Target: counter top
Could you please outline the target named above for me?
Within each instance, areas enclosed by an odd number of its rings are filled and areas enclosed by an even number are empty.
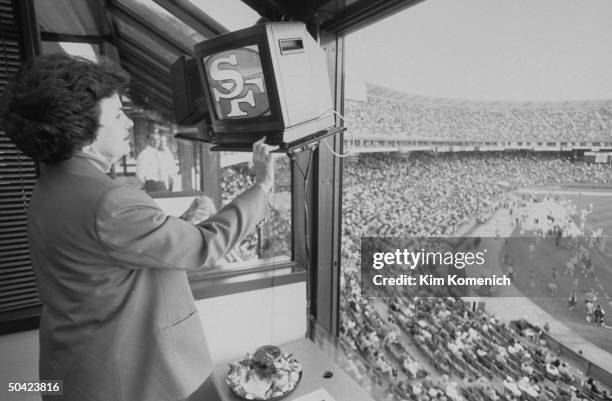
[[[284,400],[290,401],[322,388],[326,390],[336,401],[348,400],[355,401],[372,401],[371,397],[362,389],[313,343],[306,338],[278,346],[284,351],[292,354],[302,365],[303,369],[302,378],[296,389]],[[235,396],[228,387],[225,381],[225,377],[229,369],[228,365],[231,360],[216,366],[212,376],[213,382],[222,401],[242,401],[242,399]],[[333,377],[323,378],[326,372],[331,372]]]

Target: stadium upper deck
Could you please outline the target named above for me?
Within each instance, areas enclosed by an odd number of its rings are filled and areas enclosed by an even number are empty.
[[[345,106],[346,117],[355,136],[373,138],[382,136],[445,141],[452,140],[487,141],[545,141],[549,142],[578,141],[612,141],[612,100],[552,102],[504,102],[445,99],[413,95],[367,83],[365,99],[355,100],[348,97]]]

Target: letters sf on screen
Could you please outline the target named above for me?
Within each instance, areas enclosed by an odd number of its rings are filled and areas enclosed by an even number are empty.
[[[251,118],[261,116],[267,116],[271,114],[269,101],[266,90],[262,67],[257,44],[227,51],[205,58],[206,71],[209,75],[209,80],[215,102],[215,111],[219,119],[234,118]]]

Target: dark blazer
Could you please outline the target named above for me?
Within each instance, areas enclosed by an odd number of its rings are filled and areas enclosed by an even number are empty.
[[[31,199],[28,215],[28,229],[31,257],[43,306],[40,327],[40,378],[64,380],[64,397],[50,396],[49,400],[99,401],[177,400],[185,398],[203,383],[212,371],[213,365],[185,271],[198,269],[222,257],[265,217],[267,205],[264,191],[258,186],[252,187],[208,220],[196,226],[164,214],[150,197],[141,190],[114,182],[85,154],[77,154],[69,160],[54,166],[41,165],[41,173]]]

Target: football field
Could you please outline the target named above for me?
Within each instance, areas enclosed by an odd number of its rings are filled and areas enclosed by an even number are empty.
[[[601,305],[606,314],[604,322],[612,326],[612,192],[589,192],[574,190],[549,191],[549,200],[563,204],[565,208],[573,211],[571,217],[576,225],[580,227],[580,216],[583,210],[587,211],[584,227],[586,232],[600,229],[603,234],[603,245],[601,239],[590,243],[587,237],[572,238],[562,237],[558,244],[553,235],[533,240],[534,233],[526,229],[522,234],[517,227],[514,231],[512,237],[525,238],[525,241],[518,240],[508,241],[500,252],[500,265],[503,269],[510,263],[514,266],[515,287],[522,293],[555,318],[564,323],[581,336],[612,353],[612,327],[596,325],[591,318],[587,321],[587,310],[586,299],[596,297],[593,306]],[[576,304],[570,309],[568,301],[572,290],[576,295]],[[584,262],[588,256],[592,268],[586,269]],[[566,263],[572,259],[575,268],[569,269]],[[503,255],[511,255],[511,261],[503,260]],[[538,217],[526,216],[528,220]]]

